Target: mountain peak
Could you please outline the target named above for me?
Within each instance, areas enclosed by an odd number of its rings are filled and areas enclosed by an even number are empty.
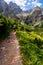
[[[33,14],[33,12],[36,16],[36,14],[40,14],[42,10],[39,6],[38,6],[34,8],[30,14]]]
[[[37,6],[33,9],[38,10],[42,9],[38,6]]]
[[[5,0],[0,0],[0,13],[1,13],[9,17],[10,14],[14,16],[15,15],[21,13],[22,10],[20,8],[17,4],[11,1],[10,1],[8,5],[6,1],[5,3]]]
[[[38,6],[36,6],[36,8],[41,8]]]
[[[17,7],[17,4],[12,2],[11,0],[9,3],[9,5],[12,9],[13,8]]]

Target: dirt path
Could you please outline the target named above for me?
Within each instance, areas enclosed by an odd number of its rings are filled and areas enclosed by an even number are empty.
[[[17,39],[16,34],[15,32],[11,32],[9,37],[0,43],[1,44],[0,47],[0,65],[22,65],[22,64],[21,61],[22,63],[20,55],[19,45],[17,44],[19,44]]]

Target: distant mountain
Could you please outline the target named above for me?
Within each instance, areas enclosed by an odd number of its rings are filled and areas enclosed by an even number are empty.
[[[34,24],[32,23],[36,24],[38,21],[38,23],[42,21],[43,21],[43,9],[37,6],[37,7],[34,8],[29,14],[26,18],[25,23],[28,24]]]
[[[4,14],[5,16],[9,16],[8,15],[10,11],[10,9],[8,5],[4,0],[0,0],[0,13]]]
[[[8,17],[12,17],[12,18],[17,16],[15,15],[21,13],[22,10],[20,8],[16,3],[10,2],[8,5],[4,0],[0,0],[0,13],[1,13],[6,16]]]
[[[38,7],[36,7],[31,11],[30,15],[36,16],[40,14],[42,14],[43,9],[37,6]]]
[[[0,13],[4,11],[5,9],[5,1],[4,0],[0,0]]]
[[[23,15],[23,17],[27,17],[29,14],[30,12],[31,14],[32,9],[25,11],[20,12],[22,13],[17,14],[17,17],[21,18]]]
[[[20,8],[17,4],[12,2],[12,0],[8,5],[4,0],[0,0],[0,13],[1,13],[7,17],[12,18],[20,19],[22,23],[23,22],[27,24],[28,24],[32,25],[30,24],[34,25],[32,24],[36,25],[38,23],[39,24],[41,20],[42,23],[43,19],[43,9],[39,7],[38,6],[33,9],[28,10],[26,11],[22,11],[22,9],[20,9]]]
[[[22,12],[22,11],[18,5],[15,3],[11,2],[10,1],[9,6],[12,10],[14,13],[14,14],[18,14]]]

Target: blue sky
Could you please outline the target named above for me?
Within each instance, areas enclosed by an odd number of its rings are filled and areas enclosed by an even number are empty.
[[[8,3],[11,1],[15,2],[18,6],[19,5],[22,10],[27,10],[35,7],[38,6],[43,8],[43,0],[4,0]]]

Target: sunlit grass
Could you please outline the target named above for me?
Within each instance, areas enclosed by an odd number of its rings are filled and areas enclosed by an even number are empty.
[[[28,33],[26,31],[17,31],[17,35],[19,39],[20,45],[21,46],[21,54],[22,54],[22,58],[23,58],[23,65],[43,65],[43,49],[41,49],[41,45],[43,45],[42,43],[43,43],[43,37],[40,36],[40,35],[36,34],[36,32],[28,32]],[[36,38],[36,41],[35,41],[35,38]],[[39,40],[40,40],[40,41]],[[40,42],[40,43],[39,42]],[[39,44],[39,45],[38,45]]]

